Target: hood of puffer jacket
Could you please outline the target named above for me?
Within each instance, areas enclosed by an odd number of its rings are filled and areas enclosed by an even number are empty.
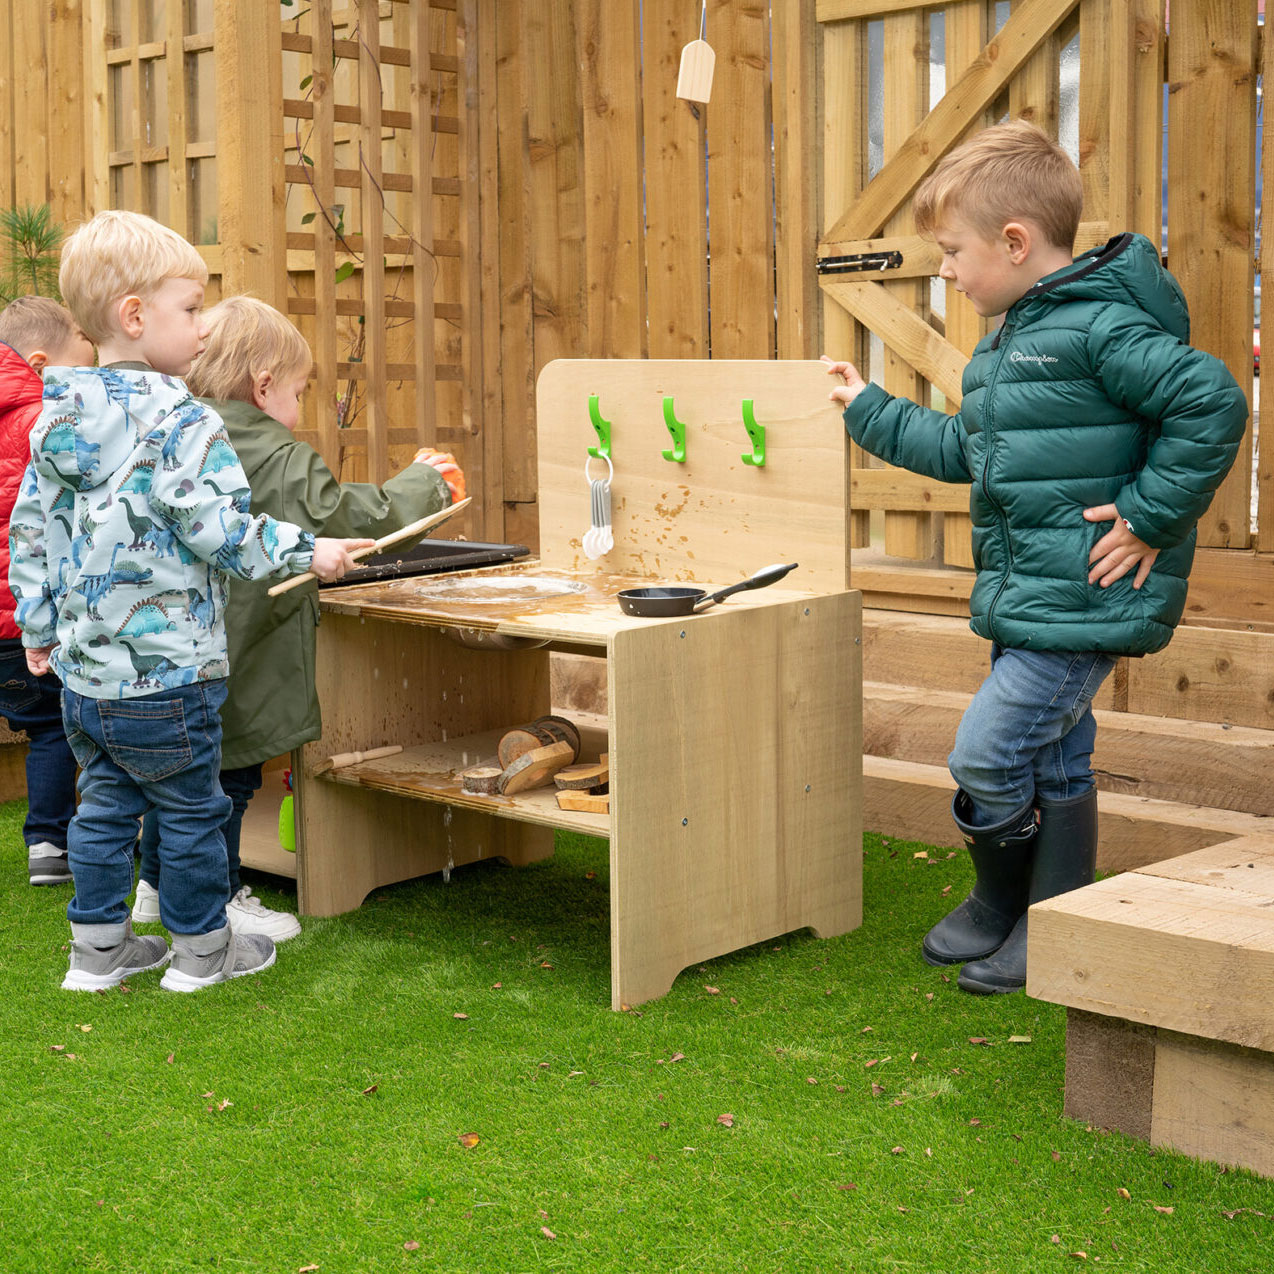
[[[49,368],[45,369],[42,414],[32,433],[32,448],[39,475],[72,491],[90,491],[125,463],[138,444],[140,433],[156,424],[154,390],[161,384],[169,388],[173,401],[190,398],[182,382],[156,372],[142,375],[120,373],[115,367],[94,368]],[[139,395],[151,414],[144,420],[134,420],[129,407],[134,395]]]
[[[1014,321],[1030,322],[1040,311],[1057,303],[1079,301],[1116,303],[1132,306],[1155,320],[1167,333],[1188,344],[1190,324],[1186,299],[1176,279],[1163,268],[1158,251],[1146,237],[1133,233],[1122,233],[1075,259],[1070,265],[1043,278],[1009,309]]]
[[[7,344],[0,342],[0,401],[5,415],[17,409],[40,403],[43,387],[40,376],[21,354]]]

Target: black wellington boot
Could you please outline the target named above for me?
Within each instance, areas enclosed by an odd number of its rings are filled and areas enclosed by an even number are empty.
[[[946,965],[981,959],[997,951],[1026,910],[1036,831],[1034,807],[1029,804],[998,825],[976,829],[968,821],[972,813],[969,796],[960,788],[952,800],[952,816],[963,835],[976,872],[975,886],[965,900],[927,933],[922,944],[922,956],[932,965]]]
[[[1038,800],[1040,820],[1035,849],[1035,860],[1030,882],[1029,903],[1036,903],[1092,883],[1095,878],[1097,839],[1097,792],[1093,790],[1083,795],[1062,801]],[[989,958],[965,965],[957,978],[960,989],[977,994],[1009,993],[1025,987],[1027,966],[1028,916],[1024,913],[1010,935],[996,953]]]

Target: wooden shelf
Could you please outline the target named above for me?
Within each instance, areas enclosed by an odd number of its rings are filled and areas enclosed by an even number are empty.
[[[497,745],[504,730],[495,730],[443,742],[412,747],[392,756],[362,762],[318,776],[322,781],[376,790],[450,806],[459,806],[497,817],[577,831],[606,839],[611,835],[609,816],[559,809],[556,803],[556,789],[551,785],[511,796],[484,796],[464,792],[458,774],[474,765],[495,764]],[[597,760],[586,745],[580,760]]]

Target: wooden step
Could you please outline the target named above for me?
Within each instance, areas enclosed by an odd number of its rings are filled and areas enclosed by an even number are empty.
[[[1095,699],[1095,708],[1274,730],[1274,632],[1182,625],[1166,649],[1152,656],[1122,660]],[[989,669],[990,644],[972,633],[965,618],[867,609],[863,611],[864,678],[879,682],[974,693]]]
[[[1027,993],[1033,997],[1065,1005],[1068,1011],[1064,1114],[1204,1158],[1274,1176],[1274,1004],[1268,992],[1274,973],[1274,836],[1266,831],[1213,845],[1115,877],[1035,905],[1030,913]]]
[[[1270,835],[1270,819],[1241,812],[1108,792],[1099,793],[1099,836],[1098,867],[1102,872],[1126,871],[1239,837]],[[962,842],[949,813],[954,785],[945,767],[867,755],[863,759],[864,785],[863,829],[940,846],[960,847]]]
[[[1274,786],[1268,779],[1274,771],[1274,731],[1098,709],[1093,765],[1100,790],[1270,816],[1274,814]],[[929,765],[945,765],[958,726],[972,695],[958,691],[870,682],[864,683],[864,752]]]

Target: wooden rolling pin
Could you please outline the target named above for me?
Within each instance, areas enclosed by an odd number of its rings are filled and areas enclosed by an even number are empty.
[[[395,755],[403,751],[402,745],[391,745],[359,751],[336,754],[316,763],[311,771],[312,775],[317,775],[369,760]]]
[[[444,509],[410,524],[377,540],[370,546],[352,551],[350,555],[351,559],[357,559],[376,554],[394,544],[419,535],[449,518],[466,507],[473,497],[467,497]],[[290,578],[268,589],[268,596],[276,596],[318,577],[313,572],[306,572]]]

